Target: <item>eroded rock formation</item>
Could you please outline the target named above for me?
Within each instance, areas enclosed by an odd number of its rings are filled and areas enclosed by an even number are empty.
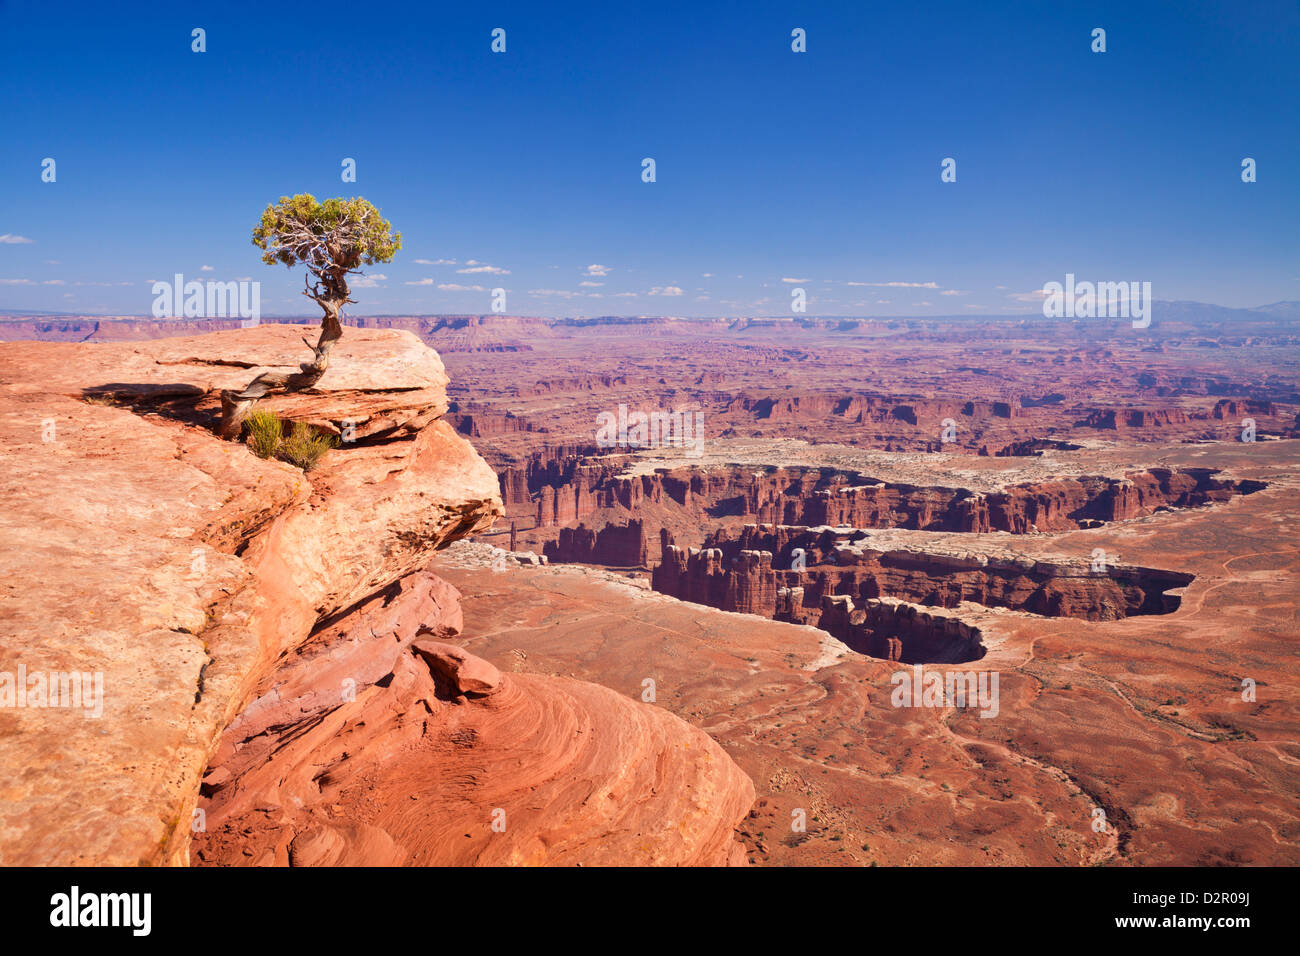
[[[386,696],[395,722],[410,705],[436,730],[436,684],[427,659],[404,647],[416,637],[443,638],[459,626],[449,591],[418,576],[437,549],[490,526],[502,510],[496,475],[446,420],[446,378],[439,356],[406,331],[353,330],[337,345],[329,372],[309,391],[268,396],[261,406],[339,436],[342,442],[310,473],[216,437],[222,388],[239,388],[260,369],[292,368],[302,358],[298,330],[287,325],[262,327],[140,344],[11,343],[0,346],[0,485],[10,505],[0,516],[6,546],[0,559],[7,594],[0,608],[0,673],[32,675],[85,674],[99,679],[103,695],[79,707],[25,704],[0,709],[5,798],[0,813],[0,863],[158,864],[187,862],[201,777],[226,728],[274,728],[333,712],[346,679],[362,704]],[[673,849],[655,840],[646,858],[717,862],[748,781],[700,739],[683,760],[675,743],[693,733],[688,726],[627,701],[627,715],[600,689],[521,681],[508,699],[532,721],[549,716],[604,741],[584,757],[560,727],[539,727],[537,761],[589,768],[593,788],[622,786],[602,775],[620,755],[608,746],[634,724],[656,771],[635,781],[674,777],[702,781],[692,837]],[[547,804],[551,825],[563,829],[572,810],[576,833],[595,834],[602,816],[577,809],[587,796],[565,788]],[[330,857],[333,836],[303,834],[303,860]],[[630,825],[642,796],[626,781],[620,825]],[[384,842],[358,817],[341,831]],[[241,776],[233,764],[214,768],[234,786]],[[693,758],[713,760],[713,778]]]
[[[977,659],[978,632],[969,635],[956,620],[944,624],[940,615],[899,615],[896,602],[954,609],[965,602],[1050,616],[1105,621],[1140,615],[1173,613],[1181,598],[1168,592],[1187,586],[1194,578],[1184,573],[1084,561],[1047,561],[1007,555],[873,547],[869,532],[848,528],[763,527],[749,524],[734,539],[722,531],[710,537],[707,548],[678,548],[664,536],[663,560],[652,572],[652,588],[680,599],[731,611],[819,627],[863,653],[909,662],[954,662]],[[855,618],[849,614],[856,608],[867,610]]]
[[[733,832],[753,802],[752,784],[715,742],[669,713],[594,684],[563,678],[507,674],[452,643],[461,617],[453,588],[428,571],[412,575],[319,630],[265,679],[255,700],[229,727],[204,781],[207,830],[194,841],[198,862],[221,865],[722,865],[745,860]]]
[[[862,528],[907,528],[975,533],[1002,531],[1018,534],[1068,530],[1147,515],[1161,508],[1185,508],[1223,501],[1259,490],[1263,484],[1215,477],[1212,469],[1149,469],[1118,478],[1091,476],[1026,483],[999,492],[979,493],[956,487],[910,485],[828,468],[662,468],[651,474],[625,475],[615,466],[573,457],[559,485],[541,484],[537,493],[537,527],[576,523],[602,509],[617,509],[639,515],[647,505],[665,506],[686,521],[691,517],[743,516],[765,523],[812,526],[845,525]]]
[[[557,541],[547,543],[543,553],[550,561],[592,563],[615,567],[647,567],[648,547],[642,520],[632,519],[624,524],[608,524],[597,531],[580,524],[578,528],[562,528]]]

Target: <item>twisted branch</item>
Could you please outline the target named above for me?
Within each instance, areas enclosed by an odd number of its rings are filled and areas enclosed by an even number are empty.
[[[400,234],[393,235],[376,209],[364,200],[328,200],[323,206],[309,195],[299,195],[268,207],[254,235],[254,243],[264,250],[263,261],[268,264],[303,265],[307,268],[302,294],[316,302],[323,310],[320,335],[314,345],[304,335],[303,342],[311,351],[312,359],[299,365],[297,372],[269,371],[260,374],[242,390],[222,390],[221,435],[230,438],[238,437],[243,420],[258,401],[274,391],[304,391],[316,385],[329,367],[331,349],[342,336],[343,308],[356,300],[351,299],[347,276],[358,273],[360,264],[389,260],[401,244]]]
[[[328,368],[330,352],[342,334],[342,309],[347,304],[352,302],[346,276],[359,270],[348,269],[338,264],[341,242],[335,236],[336,230],[325,236],[317,236],[303,226],[287,234],[290,249],[310,260],[308,269],[319,280],[312,285],[304,277],[305,289],[301,292],[322,307],[321,334],[314,346],[304,335],[303,342],[313,352],[311,361],[300,364],[298,372],[270,371],[260,374],[242,390],[225,390],[221,392],[222,414],[220,433],[225,439],[239,436],[243,421],[257,401],[275,391],[294,392],[313,388]]]

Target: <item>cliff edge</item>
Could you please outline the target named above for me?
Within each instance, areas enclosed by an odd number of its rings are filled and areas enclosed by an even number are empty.
[[[310,473],[215,437],[221,388],[240,388],[263,368],[292,367],[304,357],[299,328],[265,326],[143,343],[7,343],[0,345],[0,492],[8,506],[0,514],[5,546],[0,561],[0,864],[187,864],[192,836],[208,829],[199,786],[229,726],[249,723],[246,708],[304,672],[302,648],[392,592],[422,581],[434,551],[490,525],[502,512],[496,475],[445,420],[447,378],[438,354],[404,331],[347,329],[319,386],[307,392],[269,397],[259,406],[339,436],[342,442]],[[419,635],[455,636],[445,617],[449,599],[414,607],[401,635],[355,674],[334,674],[347,697],[321,704],[325,712],[398,685],[404,704],[436,699],[429,668],[394,682],[423,658],[409,647]],[[731,762],[706,736],[664,713],[663,754],[693,740],[702,745],[680,757],[687,778],[701,758]],[[727,843],[749,780],[723,774],[724,807],[701,846]],[[594,725],[618,729],[636,704],[621,699],[592,712]],[[558,691],[544,682],[505,687],[499,701],[517,705],[522,689],[544,703]],[[570,792],[549,810],[558,821],[588,796]],[[361,860],[299,850],[299,862],[365,862]],[[436,801],[424,801],[429,820],[441,815]],[[577,695],[599,699],[599,687]],[[473,787],[460,796],[473,806]]]

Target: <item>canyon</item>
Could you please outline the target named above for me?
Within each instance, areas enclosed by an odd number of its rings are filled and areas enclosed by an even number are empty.
[[[1180,599],[1165,592],[1190,585],[1193,575],[1139,568],[1034,560],[1014,555],[911,549],[874,549],[869,533],[850,529],[777,527],[767,532],[750,524],[734,542],[722,535],[702,549],[684,550],[665,543],[663,562],[653,569],[653,590],[695,603],[820,628],[865,654],[908,663],[962,663],[979,659],[985,653],[977,629],[915,606],[954,608],[966,603],[1005,608],[1051,617],[1073,617],[1091,621],[1116,620],[1133,615],[1173,613]],[[777,560],[794,566],[788,570],[774,569],[774,552]]]

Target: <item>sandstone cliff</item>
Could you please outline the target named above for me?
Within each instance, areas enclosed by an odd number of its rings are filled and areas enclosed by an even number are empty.
[[[455,634],[452,594],[419,577],[434,551],[489,526],[503,512],[496,475],[445,419],[447,378],[438,355],[406,331],[349,329],[333,354],[331,368],[315,389],[262,402],[282,417],[340,435],[344,442],[309,473],[214,436],[221,388],[240,387],[263,368],[293,366],[303,358],[299,328],[266,326],[136,344],[8,343],[0,346],[0,487],[9,506],[0,515],[6,546],[0,561],[5,587],[0,619],[0,864],[183,864],[206,814],[196,813],[200,780],[228,725],[237,732],[267,717],[267,700],[291,701],[297,712],[340,708],[342,683],[361,703],[382,692],[402,707],[417,705],[434,730],[440,725],[429,668],[421,677],[408,645],[418,636]],[[579,714],[614,739],[643,738],[638,758],[682,763],[660,771],[661,778],[704,779],[699,760],[714,760],[718,800],[702,799],[695,841],[674,858],[681,863],[723,859],[749,782],[698,732],[681,722],[610,702],[599,689],[504,683],[500,702],[531,702],[538,714]],[[74,673],[100,680],[99,715],[35,698],[4,700],[5,675],[58,685],[58,675]],[[416,593],[382,647],[321,642],[331,625],[353,634],[363,613],[395,588]],[[554,796],[548,818],[558,827],[575,815],[595,834],[601,818],[578,813],[585,795],[570,789]],[[618,750],[588,759],[592,787],[613,786]],[[555,728],[542,728],[540,759],[562,750]],[[321,851],[303,861],[354,860]],[[475,759],[494,761],[490,738]]]
[[[598,530],[581,525],[577,528],[562,528],[556,541],[546,543],[544,555],[552,562],[574,562],[600,564],[617,567],[646,567],[648,563],[648,547],[641,519],[630,519],[625,525],[609,524]]]
[[[994,493],[976,493],[959,487],[921,486],[890,481],[830,468],[661,468],[650,474],[625,475],[618,463],[590,462],[576,454],[545,473],[532,469],[523,483],[515,473],[503,482],[518,496],[536,490],[536,527],[576,523],[602,509],[615,509],[641,516],[647,505],[660,507],[686,527],[705,517],[744,516],[765,523],[812,526],[825,525],[884,528],[895,527],[975,533],[1002,531],[1017,534],[1071,530],[1150,514],[1161,508],[1185,508],[1220,502],[1262,489],[1261,482],[1216,478],[1210,469],[1149,469],[1118,478],[1087,476],[1018,484]]]
[[[1103,621],[1175,612],[1182,598],[1171,592],[1190,584],[1194,576],[1178,572],[1111,564],[1098,568],[1083,560],[1038,561],[999,551],[985,543],[983,551],[912,550],[873,544],[871,532],[849,528],[745,525],[735,537],[722,530],[708,536],[704,549],[673,546],[666,531],[661,532],[663,561],[652,570],[652,589],[694,603],[824,629],[856,650],[903,662],[952,662],[978,659],[984,654],[978,633],[936,613],[900,613],[897,604],[953,608],[968,604],[1017,610],[1044,616]]]
[[[195,838],[197,861],[217,865],[562,865],[566,864],[719,865],[744,862],[733,831],[753,803],[753,785],[714,741],[667,713],[596,685],[562,678],[502,673],[489,663],[445,641],[461,630],[458,593],[428,571],[409,576],[337,620],[326,622],[263,682],[254,701],[228,728],[203,784],[207,831]]]

